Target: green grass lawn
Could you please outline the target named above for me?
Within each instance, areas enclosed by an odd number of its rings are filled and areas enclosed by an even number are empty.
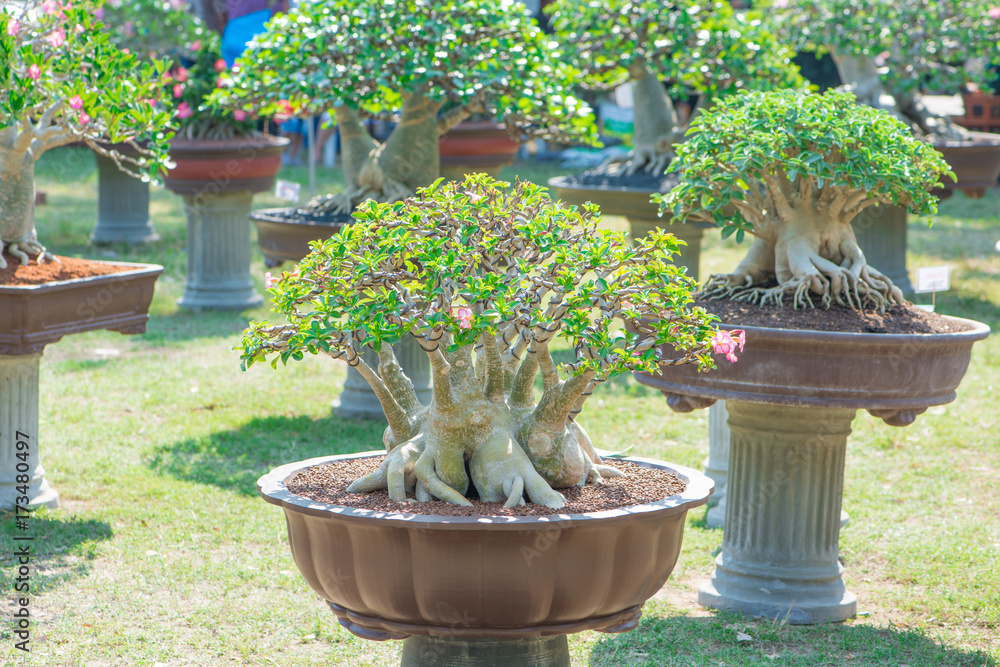
[[[61,492],[62,508],[38,511],[32,518],[37,558],[32,579],[32,653],[15,651],[9,623],[0,628],[0,663],[44,666],[169,665],[388,666],[398,664],[400,644],[361,641],[338,627],[322,600],[308,588],[291,559],[282,512],[257,497],[254,480],[275,465],[303,458],[380,448],[380,427],[331,416],[330,405],[346,378],[343,366],[328,359],[308,359],[275,373],[266,364],[241,373],[235,346],[248,319],[267,319],[267,307],[244,312],[188,313],[177,309],[185,276],[185,232],[180,197],[156,188],[150,208],[162,241],[143,247],[92,247],[88,241],[96,213],[96,168],[85,149],[60,149],[43,157],[36,176],[50,203],[37,209],[39,237],[57,254],[162,263],[167,269],[159,280],[146,334],[133,337],[102,331],[72,336],[48,347],[42,360],[40,444],[48,479]],[[706,528],[704,507],[690,513],[682,556],[666,588],[647,605],[639,630],[618,636],[589,632],[570,637],[574,665],[804,665],[1000,665],[1000,337],[995,335],[978,346],[955,403],[929,410],[908,428],[894,428],[859,412],[849,444],[844,505],[852,519],[840,536],[846,583],[858,595],[860,615],[847,623],[802,628],[707,611],[695,603],[697,587],[710,576],[723,534]],[[910,223],[909,267],[951,265],[953,289],[935,299],[939,312],[976,318],[998,331],[1000,317],[1000,192],[995,188],[981,201],[958,195],[944,202],[932,228]],[[660,395],[626,377],[602,386],[585,413],[587,427],[598,446],[700,467],[707,453],[707,411],[672,415]],[[709,232],[703,246],[702,275],[732,268],[743,250]],[[13,517],[0,514],[0,585],[5,603],[13,597]],[[560,173],[555,166],[521,166],[506,173],[541,179]],[[342,186],[338,171],[320,169],[320,192]],[[283,170],[281,178],[308,183],[305,168]],[[257,196],[257,208],[282,204],[271,196]],[[262,284],[264,267],[258,251],[252,269]]]

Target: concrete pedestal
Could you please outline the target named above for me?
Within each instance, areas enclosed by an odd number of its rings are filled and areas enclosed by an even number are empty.
[[[192,310],[218,309],[239,310],[260,306],[264,299],[256,290],[250,271],[251,245],[249,214],[253,195],[249,190],[223,191],[210,196],[198,195],[184,195],[187,222],[187,280],[183,296],[177,301],[181,307]]]
[[[566,635],[558,636],[507,640],[450,638],[419,636],[411,636],[404,640],[401,667],[570,667],[571,663]]]
[[[709,504],[710,508],[707,514],[707,524],[709,528],[720,528],[724,526],[726,504],[725,500],[728,475],[730,444],[730,430],[728,424],[728,414],[725,401],[719,401],[709,407],[709,455],[704,462],[705,468],[704,473],[716,483],[715,491]]]
[[[725,534],[713,577],[699,592],[699,603],[709,608],[735,610],[753,616],[782,619],[795,625],[842,621],[856,614],[856,597],[845,589],[838,551],[846,444],[855,410],[850,408],[828,408],[762,404],[729,400],[728,405],[731,434]]]
[[[633,216],[626,217],[630,223],[632,239],[638,239],[644,237],[654,228],[661,228],[672,234],[678,239],[683,241],[688,245],[680,247],[680,254],[673,256],[673,264],[680,266],[687,267],[687,275],[696,280],[699,278],[699,272],[701,245],[703,229],[695,225],[678,223],[670,224],[668,220],[661,218],[644,218]]]
[[[343,391],[332,403],[333,413],[339,416],[352,419],[371,419],[385,421],[383,410],[379,401],[371,388],[358,371],[349,366]],[[431,400],[432,386],[430,363],[426,353],[421,349],[416,338],[410,336],[392,347],[404,373],[413,383],[416,394],[421,403],[428,406]],[[379,365],[378,356],[374,350],[365,349],[362,356],[366,363],[375,368]]]
[[[905,208],[898,206],[881,205],[870,207],[862,211],[851,223],[859,246],[869,264],[884,274],[908,296],[913,295],[913,288],[910,281],[906,265],[907,223],[907,213]]]
[[[149,215],[149,184],[122,172],[110,158],[97,154],[98,178],[98,202],[97,223],[90,239],[95,243],[120,243],[138,244],[159,240],[160,236],[155,231]]]
[[[54,508],[59,506],[59,493],[48,484],[40,460],[38,435],[39,417],[39,370],[41,353],[20,355],[0,355],[0,510],[13,511],[16,505],[36,507],[43,506]]]

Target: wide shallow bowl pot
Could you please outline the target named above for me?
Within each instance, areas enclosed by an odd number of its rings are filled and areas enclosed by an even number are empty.
[[[32,285],[0,285],[0,354],[15,355],[41,352],[47,344],[54,342],[69,334],[106,329],[128,334],[143,333],[145,329],[156,280],[163,270],[163,266],[115,261],[114,265],[122,267],[122,272]]]
[[[984,196],[987,189],[996,185],[1000,170],[1000,135],[982,132],[969,132],[974,140],[964,143],[950,143],[934,144],[934,148],[942,153],[944,158],[956,175],[956,181],[952,181],[950,177],[942,177],[941,182],[944,188],[933,190],[936,196],[949,196],[953,190],[962,190],[968,197],[977,199]]]
[[[250,217],[257,229],[259,246],[266,263],[270,267],[278,266],[285,261],[298,263],[311,252],[310,241],[326,240],[341,230],[345,223],[323,223],[299,221],[286,219],[282,214],[295,210],[287,208],[253,210]]]
[[[948,318],[969,326],[967,331],[936,334],[881,334],[816,331],[722,325],[727,330],[742,328],[746,331],[746,346],[736,363],[720,362],[716,371],[700,373],[692,366],[671,366],[654,375],[635,374],[639,382],[661,390],[675,409],[688,397],[800,406],[815,406],[866,409],[894,425],[908,424],[927,407],[951,402],[969,364],[973,343],[987,337],[990,329],[982,323],[958,318]],[[689,408],[706,407],[693,401]]]
[[[413,635],[448,637],[511,639],[562,635],[590,629],[617,632],[632,629],[638,623],[642,604],[661,588],[678,559],[687,509],[707,503],[714,482],[693,469],[641,458],[624,459],[639,465],[670,471],[688,484],[684,493],[653,503],[600,512],[532,517],[458,517],[379,512],[320,503],[291,493],[283,481],[297,470],[339,459],[381,455],[384,451],[311,459],[276,468],[257,482],[266,501],[284,507],[294,560],[311,587],[328,601],[341,624],[359,636],[371,639],[398,639]]]
[[[165,176],[164,185],[176,194],[210,196],[225,192],[248,191],[253,193],[267,191],[274,185],[275,177],[281,166],[281,154],[289,142],[289,138],[264,135],[258,137],[221,140],[192,140],[176,138],[170,142],[170,157],[176,165]]]

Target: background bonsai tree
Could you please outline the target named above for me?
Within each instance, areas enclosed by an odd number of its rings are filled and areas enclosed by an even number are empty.
[[[164,79],[165,95],[176,112],[177,136],[195,140],[229,139],[257,134],[257,121],[244,112],[227,110],[205,104],[205,100],[220,84],[228,68],[221,56],[221,40],[219,34],[207,28],[203,21],[191,13],[189,5],[181,0],[120,0],[104,7],[101,16],[108,30],[110,41],[120,48],[155,59],[167,58],[170,63],[170,73]]]
[[[165,64],[124,52],[112,45],[95,16],[100,4],[89,0],[80,0],[64,5],[56,0],[48,0],[0,9],[0,248],[27,265],[31,254],[52,259],[38,239],[34,224],[34,166],[40,155],[51,148],[81,141],[94,150],[113,159],[119,167],[147,180],[155,177],[166,158],[170,114],[160,102]],[[111,143],[128,143],[137,153],[126,155],[107,145]],[[6,267],[6,261],[0,253],[0,267]]]
[[[782,37],[797,48],[829,52],[835,61],[843,84],[864,104],[887,111],[904,120],[919,134],[939,140],[968,140],[968,132],[946,118],[934,116],[921,101],[921,90],[957,92],[962,85],[971,82],[985,84],[988,76],[981,67],[964,68],[963,64],[975,59],[991,63],[997,62],[996,44],[1000,41],[1000,7],[992,0],[783,0],[769,0],[768,19]]]
[[[583,84],[592,88],[608,89],[629,82],[633,83],[634,109],[633,149],[625,159],[624,175],[632,175],[641,169],[660,176],[673,156],[673,148],[685,133],[663,82],[669,82],[673,93],[700,96],[696,112],[714,98],[746,89],[759,90],[806,87],[806,83],[790,60],[795,54],[762,27],[759,15],[752,13],[737,15],[728,2],[699,0],[664,2],[657,0],[611,0],[599,3],[588,0],[557,0],[546,9],[552,13],[551,24],[573,63],[583,74]]]
[[[859,309],[868,306],[884,310],[887,305],[904,302],[902,292],[866,261],[856,241],[850,221],[861,211],[876,204],[896,204],[927,218],[937,210],[937,200],[929,191],[942,175],[952,173],[937,150],[913,137],[907,126],[887,113],[857,104],[852,93],[832,91],[809,95],[789,92],[743,93],[721,102],[695,120],[690,137],[678,150],[679,185],[667,195],[654,195],[662,210],[671,210],[675,220],[715,221],[725,237],[734,233],[740,242],[747,232],[755,237],[748,254],[732,274],[711,276],[704,289],[709,296],[780,305],[787,294],[795,307],[813,304],[813,293],[827,308],[833,302]]]
[[[366,0],[306,0],[293,12],[275,17],[235,66],[239,69],[215,99],[232,107],[282,115],[303,115],[331,109],[339,128],[347,191],[312,207],[316,210],[331,209],[345,213],[368,197],[383,202],[397,202],[434,181],[439,174],[438,137],[473,113],[486,113],[506,123],[510,132],[562,139],[593,131],[588,107],[572,96],[570,74],[521,4],[504,0],[402,0],[391,3],[373,3]],[[399,122],[383,144],[373,140],[362,123],[365,116],[397,117]]]
[[[470,478],[482,499],[515,505],[529,500],[558,509],[564,500],[555,489],[597,480],[614,469],[603,467],[587,434],[574,420],[597,385],[614,373],[691,362],[710,369],[714,317],[690,305],[694,282],[668,261],[678,244],[671,235],[658,231],[632,248],[621,233],[598,229],[597,207],[566,209],[551,202],[545,189],[523,182],[510,189],[479,173],[458,184],[439,181],[406,201],[389,204],[366,201],[355,214],[356,222],[327,241],[314,244],[313,252],[272,288],[274,310],[286,318],[284,325],[253,321],[245,333],[242,352],[243,368],[271,357],[272,365],[321,353],[355,366],[379,397],[389,423],[383,438],[389,454],[379,471],[354,482],[349,490],[360,492],[383,488],[395,501],[439,499],[464,506]],[[392,346],[410,333],[417,337],[433,368],[433,397],[429,406],[421,405],[395,359]],[[548,347],[557,337],[574,343],[574,360],[557,367]],[[360,356],[364,345],[378,350],[378,368],[371,368]],[[678,349],[676,358],[664,358],[661,345],[668,341]],[[540,372],[544,391],[536,402],[533,387]]]

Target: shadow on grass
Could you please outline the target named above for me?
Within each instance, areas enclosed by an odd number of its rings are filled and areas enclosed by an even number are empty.
[[[847,624],[829,624],[813,626],[790,626],[775,622],[744,617],[737,614],[720,612],[708,617],[668,616],[664,618],[645,617],[635,631],[607,637],[594,645],[589,664],[595,667],[700,667],[704,665],[739,665],[749,667],[756,665],[810,667],[817,665],[908,665],[915,667],[926,665],[948,665],[952,667],[997,667],[997,661],[981,651],[964,650],[942,646],[918,630]],[[737,639],[737,632],[744,633],[743,642]]]
[[[90,571],[90,563],[98,554],[98,543],[113,538],[113,531],[106,521],[49,515],[44,511],[28,516],[23,530],[17,528],[13,514],[0,512],[0,539],[10,547],[4,547],[0,562],[0,575],[3,579],[5,589],[9,586],[11,596],[20,564],[14,554],[18,548],[27,545],[32,557],[30,581],[30,594],[35,595],[57,588],[61,583],[87,576]],[[29,540],[15,540],[15,537],[33,537]]]
[[[321,456],[382,449],[382,433],[385,425],[372,421],[350,420],[335,416],[318,419],[300,416],[294,417],[273,416],[253,419],[239,429],[217,432],[206,438],[190,439],[162,446],[155,451],[148,464],[153,471],[187,481],[210,485],[252,496],[256,494],[256,480],[276,466],[295,461]]]
[[[143,340],[153,344],[207,338],[226,338],[243,332],[247,327],[251,318],[246,311],[205,311],[195,312],[179,309],[172,313],[151,317],[147,325],[147,330],[142,336]]]

